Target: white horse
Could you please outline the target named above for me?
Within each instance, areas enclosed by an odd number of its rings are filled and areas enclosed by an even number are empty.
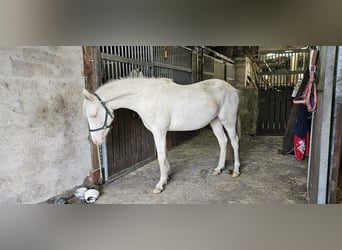
[[[227,139],[224,130],[225,127],[230,139],[234,152],[234,167],[232,176],[236,177],[240,175],[239,166],[240,168],[239,156],[237,128],[239,124],[238,111],[239,100],[238,91],[225,81],[216,79],[211,79],[188,85],[180,85],[173,82],[169,79],[161,78],[126,78],[109,82],[97,89],[95,94],[91,94],[87,90],[83,89],[84,103],[83,108],[89,124],[89,128],[92,140],[97,146],[105,142],[105,138],[110,128],[110,125],[114,118],[113,111],[120,108],[124,108],[132,110],[138,113],[147,129],[152,132],[157,150],[157,155],[160,168],[160,179],[153,191],[155,193],[160,193],[163,189],[168,180],[171,170],[166,154],[166,137],[167,131],[184,131],[200,129],[210,123],[214,133],[219,143],[220,149],[220,155],[218,166],[214,169],[213,174],[218,175],[225,166]]]

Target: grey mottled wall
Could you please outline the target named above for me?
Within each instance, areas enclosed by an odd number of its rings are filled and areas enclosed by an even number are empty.
[[[241,122],[241,130],[242,134],[246,134],[253,135],[256,133],[257,120],[258,116],[258,91],[256,88],[243,86],[242,84],[239,84],[235,86],[239,91],[240,103],[239,109]]]
[[[82,47],[34,47],[0,48],[0,136],[1,140],[0,153],[0,203],[36,203],[44,200],[82,183],[90,168],[90,159],[87,124],[82,114],[82,102],[81,91],[84,86],[84,80],[82,76]]]

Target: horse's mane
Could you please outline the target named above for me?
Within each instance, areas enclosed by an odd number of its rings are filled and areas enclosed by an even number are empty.
[[[174,83],[173,79],[169,78],[165,78],[149,77],[138,77],[140,78],[135,77],[131,77],[127,76],[129,77],[123,77],[118,79],[110,80],[100,87],[103,87],[107,85],[114,84],[120,82],[124,82],[127,84],[129,84],[131,82],[146,81],[150,80],[155,81],[163,81],[166,83]]]
[[[139,80],[137,81],[142,80],[149,80],[147,79],[156,80],[161,80],[169,82],[173,82],[173,79],[172,78],[158,77],[144,77],[146,76],[140,77],[133,77],[127,76],[125,77],[121,77],[118,79],[108,81],[111,82],[117,82],[123,80]]]
[[[98,90],[106,92],[109,89],[114,85],[118,83],[131,84],[141,81],[145,82],[151,80],[151,81],[155,81],[157,83],[162,83],[162,82],[166,84],[174,83],[173,79],[169,78],[165,78],[147,77],[138,77],[140,78],[134,77],[126,77],[118,79],[110,80],[98,88]]]

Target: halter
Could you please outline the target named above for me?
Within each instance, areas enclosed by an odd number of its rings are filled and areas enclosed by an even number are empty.
[[[316,87],[317,83],[316,67],[316,63],[318,55],[318,51],[316,48],[311,51],[310,55],[310,59],[309,72],[310,74],[308,82],[307,82],[304,90],[302,95],[294,99],[293,102],[295,104],[302,104],[306,105],[309,112],[315,112],[317,104],[317,91]]]
[[[108,127],[107,123],[108,115],[113,119],[114,119],[113,114],[110,112],[105,104],[105,103],[95,92],[94,94],[100,102],[104,109],[105,109],[106,113],[105,120],[103,126],[99,128],[93,129],[88,128],[90,132],[93,132],[101,130],[108,128],[110,128],[110,124]]]

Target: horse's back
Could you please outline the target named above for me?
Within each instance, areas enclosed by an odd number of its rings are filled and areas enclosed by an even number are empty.
[[[237,88],[236,90],[231,84],[226,81],[219,79],[209,79],[197,83],[200,87],[201,85],[204,87],[213,90],[211,91],[216,91],[221,89],[225,89],[225,91],[228,91],[237,92]]]
[[[209,93],[219,99],[223,98],[234,106],[239,103],[239,99],[238,90],[235,88],[229,83],[223,80],[219,79],[209,79],[198,83],[198,87],[205,89]]]
[[[226,102],[234,103],[230,106],[234,107],[238,104],[237,93],[236,89],[234,88],[228,83],[222,80],[216,79],[211,79],[188,85],[181,85],[174,83],[169,83],[168,87],[166,87],[165,96],[163,96],[163,104],[160,106],[168,105],[168,108],[171,122],[170,127],[171,130],[190,130],[197,129],[206,125],[211,122],[214,118],[218,116],[221,111],[223,106],[227,106]]]

